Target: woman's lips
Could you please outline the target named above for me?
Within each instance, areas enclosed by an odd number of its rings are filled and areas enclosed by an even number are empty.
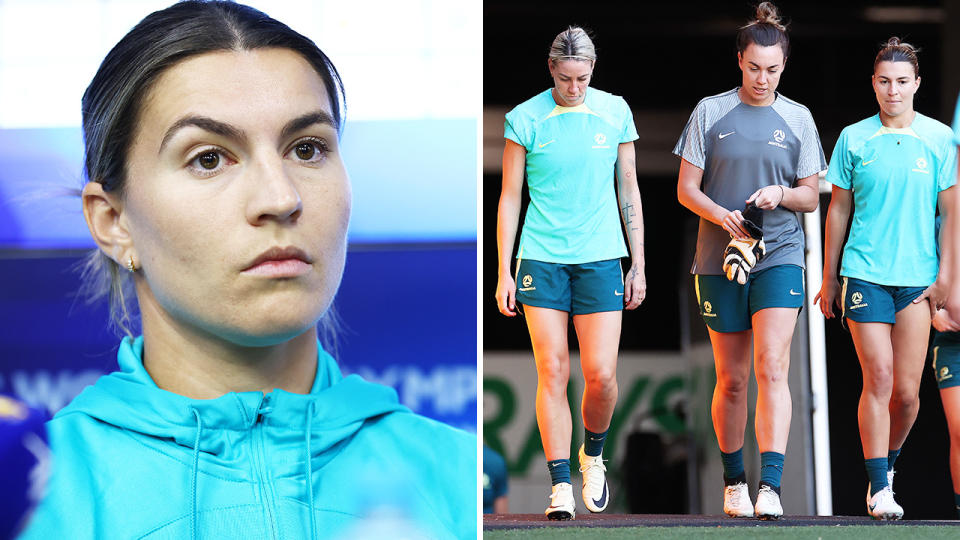
[[[241,272],[245,274],[277,278],[284,277],[297,277],[308,272],[312,264],[310,257],[302,250],[294,246],[286,247],[273,247],[260,254]]]
[[[244,274],[275,278],[284,278],[297,277],[307,273],[310,269],[310,264],[298,259],[284,259],[280,260],[267,260],[249,268],[243,271]]]

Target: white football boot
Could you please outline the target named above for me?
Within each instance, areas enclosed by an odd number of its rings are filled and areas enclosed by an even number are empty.
[[[736,484],[724,486],[724,499],[723,508],[725,513],[732,517],[754,517],[754,507],[750,498],[748,487],[746,483],[742,482]]]
[[[575,501],[572,490],[572,485],[567,482],[561,482],[552,486],[552,492],[550,496],[551,504],[545,511],[546,516],[552,520],[570,520],[575,519]]]
[[[869,485],[868,488],[867,507],[868,513],[873,519],[884,520],[898,520],[902,518],[903,513],[903,509],[894,499],[893,491],[888,485],[872,496],[869,496]]]
[[[606,468],[603,463],[602,456],[586,456],[583,444],[579,451],[580,470],[583,482],[582,493],[583,502],[590,512],[601,512],[605,510],[609,502],[609,489],[605,477]]]
[[[762,520],[774,520],[778,519],[782,516],[783,511],[779,496],[774,489],[767,485],[761,485],[759,490],[755,507],[755,512],[758,518]]]

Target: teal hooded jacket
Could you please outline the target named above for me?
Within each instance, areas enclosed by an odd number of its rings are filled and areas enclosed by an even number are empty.
[[[119,371],[105,376],[86,389],[47,424],[54,465],[47,493],[20,538],[124,539],[131,538],[168,539],[427,538],[475,538],[477,533],[477,437],[421,416],[400,405],[394,389],[365,381],[357,375],[343,377],[334,359],[320,348],[316,377],[310,394],[302,395],[283,391],[230,393],[212,400],[194,400],[158,388],[142,365],[143,338],[123,340],[118,353]]]

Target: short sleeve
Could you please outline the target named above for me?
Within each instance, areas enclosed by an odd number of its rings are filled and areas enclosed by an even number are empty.
[[[705,107],[702,100],[693,111],[673,151],[674,154],[684,159],[695,166],[701,169],[705,169]]]
[[[944,158],[939,172],[938,187],[940,192],[956,184],[957,180],[957,172],[956,168],[957,162],[957,146],[950,141],[945,145]]]
[[[851,189],[851,183],[853,167],[847,147],[849,138],[845,129],[841,134],[836,143],[831,157],[825,178],[826,181],[839,187],[847,190]]]
[[[529,123],[523,121],[521,114],[515,109],[506,114],[506,119],[504,125],[504,137],[515,142],[530,151],[532,142],[531,129]]]
[[[636,128],[632,111],[624,99],[620,98],[622,112],[621,113],[623,120],[623,127],[620,136],[620,143],[630,142],[639,138],[639,136]]]
[[[803,126],[801,136],[801,143],[800,154],[797,167],[797,178],[805,178],[818,173],[827,168],[826,160],[817,129],[812,116],[808,111],[804,110],[806,114],[803,117]]]

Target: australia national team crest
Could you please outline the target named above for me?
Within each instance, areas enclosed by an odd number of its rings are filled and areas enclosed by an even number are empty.
[[[595,134],[593,139],[595,143],[591,148],[598,149],[608,148],[610,147],[607,143],[607,136],[603,133],[599,132]]]
[[[537,288],[533,284],[533,278],[529,273],[523,276],[521,283],[522,287],[518,290],[526,292],[527,291],[535,290]]]
[[[912,169],[913,172],[917,172],[925,174],[930,174],[928,168],[928,164],[925,158],[921,157],[916,159],[915,163],[916,167]]]
[[[780,148],[787,149],[787,145],[782,144],[786,137],[786,135],[784,131],[780,129],[775,129],[772,135],[772,140],[768,141],[768,144],[779,147]]]

